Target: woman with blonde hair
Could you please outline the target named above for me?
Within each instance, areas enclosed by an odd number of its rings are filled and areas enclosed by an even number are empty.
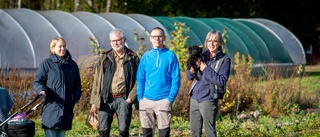
[[[33,87],[35,92],[45,98],[45,101],[42,107],[42,128],[44,129],[46,137],[64,137],[67,130],[72,130],[72,120],[74,116],[73,109],[75,105],[79,100],[81,96],[81,83],[79,70],[78,66],[74,60],[72,60],[71,55],[66,48],[67,47],[66,43],[64,39],[60,37],[55,37],[52,41],[50,45],[50,53],[49,58],[44,59],[40,64],[34,79],[34,83]]]

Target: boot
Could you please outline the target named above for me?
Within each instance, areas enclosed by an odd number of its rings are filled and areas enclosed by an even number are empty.
[[[119,137],[129,137],[129,131],[119,131]]]
[[[143,133],[143,137],[152,137],[153,136],[153,132],[152,134],[153,130],[152,128],[142,128]]]
[[[169,137],[170,135],[170,127],[163,129],[159,129],[159,137]]]
[[[110,129],[109,131],[107,130],[108,131],[102,130],[104,131],[99,131],[99,137],[110,137]]]

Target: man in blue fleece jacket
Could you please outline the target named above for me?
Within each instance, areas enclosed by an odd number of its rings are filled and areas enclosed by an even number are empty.
[[[165,46],[163,43],[165,40],[164,30],[160,27],[156,27],[151,30],[150,35],[150,40],[153,46],[153,48],[142,56],[138,69],[137,76],[137,89],[136,93],[139,103],[139,110],[140,120],[144,137],[150,137],[154,136],[155,126],[157,118],[159,133],[159,137],[170,137],[170,124],[171,118],[172,104],[178,93],[180,86],[180,70],[178,60],[175,54],[167,48]]]

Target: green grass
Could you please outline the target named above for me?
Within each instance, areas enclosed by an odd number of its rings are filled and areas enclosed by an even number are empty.
[[[217,121],[217,134],[222,137],[237,136],[251,137],[253,136],[257,137],[270,136],[315,136],[313,137],[320,136],[320,129],[317,127],[320,127],[320,117],[319,113],[307,113],[303,111],[297,114],[293,114],[286,116],[281,116],[277,118],[262,115],[257,120],[253,119],[249,119],[242,122],[234,121],[228,116],[224,116],[221,120]],[[69,137],[95,137],[98,135],[98,131],[93,130],[87,127],[82,117],[85,117],[85,115],[77,117],[73,120],[73,130],[67,131],[66,136]],[[186,137],[190,136],[189,128],[190,126],[189,121],[185,120],[180,117],[175,116],[172,120],[171,131],[171,136],[182,137]],[[139,136],[141,132],[140,122],[139,122],[138,118],[133,118],[132,123],[130,129],[130,137]],[[37,120],[33,120],[36,124],[36,133],[35,137],[43,137],[44,133],[41,127],[41,122],[38,118]],[[111,136],[117,136],[118,132],[117,129],[116,118],[112,125]]]
[[[311,75],[303,78],[302,81],[303,85],[302,83],[304,90],[305,88],[305,91],[315,92],[319,92],[320,88],[320,83],[319,85],[320,77],[320,72],[319,75]]]
[[[315,65],[311,66],[306,66],[306,74],[305,72],[306,77],[303,78],[302,82],[306,91],[319,91],[320,89],[320,83],[319,85],[320,77],[320,65]]]
[[[72,130],[67,131],[66,133],[66,137],[94,137],[98,136],[98,131],[92,129],[85,125],[86,114],[81,114],[73,119],[73,125]],[[137,117],[132,119],[130,127],[130,136],[137,136],[142,133],[140,133],[140,123],[138,118]],[[35,137],[45,137],[43,129],[41,127],[41,119],[32,119],[32,121],[34,121],[36,125],[36,133]],[[119,132],[118,133],[117,122],[116,116],[113,121],[111,131],[110,131],[112,136],[116,136]]]

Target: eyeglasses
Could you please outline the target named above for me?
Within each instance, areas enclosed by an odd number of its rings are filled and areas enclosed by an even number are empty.
[[[114,43],[121,42],[122,42],[123,38],[119,38],[121,39],[113,40],[109,40],[112,42],[116,42]]]
[[[206,40],[207,43],[211,43],[218,42],[218,40]]]
[[[158,39],[156,38],[161,39],[163,38],[163,35],[159,36],[149,36],[153,39]]]

